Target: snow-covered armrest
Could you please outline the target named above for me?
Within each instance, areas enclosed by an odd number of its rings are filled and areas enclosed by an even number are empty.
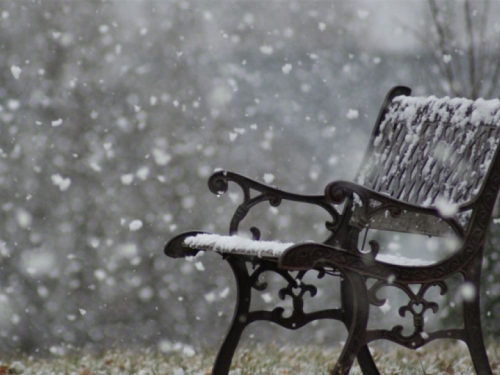
[[[227,236],[207,233],[199,231],[190,231],[181,234],[171,239],[165,246],[164,251],[166,255],[173,258],[177,258],[189,256],[194,256],[201,250],[210,250],[222,254],[236,254],[277,259],[288,247],[295,245],[292,243],[287,243],[271,241],[265,241],[255,240],[237,235]]]
[[[236,235],[228,236],[199,232],[189,232],[177,237],[177,243],[181,245],[187,253],[192,255],[196,253],[200,250],[210,250],[225,255],[233,254],[234,255],[242,255],[252,257],[277,259],[289,248],[295,245],[294,243],[287,243],[276,241],[266,241],[254,240],[244,237]],[[435,262],[420,259],[408,258],[397,255],[387,254],[378,254],[375,260],[390,264],[410,266],[426,266]],[[172,256],[172,253],[166,254]]]
[[[251,240],[252,239],[236,235],[230,236],[226,236],[214,234],[200,233],[195,236],[185,237],[183,245],[193,249],[198,249],[211,250],[223,254],[236,254],[254,256],[261,258],[277,258],[288,248],[294,245],[294,243],[287,243],[272,241]]]

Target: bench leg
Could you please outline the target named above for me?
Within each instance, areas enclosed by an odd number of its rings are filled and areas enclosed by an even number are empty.
[[[372,356],[369,350],[368,345],[364,345],[359,351],[357,357],[358,363],[364,375],[380,375]],[[352,309],[353,300],[352,299],[353,292],[349,285],[346,281],[342,281],[341,287],[342,299],[342,304],[344,307],[346,319],[346,325],[349,330],[352,321],[351,317],[353,316]]]
[[[369,314],[369,305],[366,285],[363,276],[347,270],[344,274],[345,278],[342,282],[342,305],[345,312],[346,321],[345,322],[349,329],[348,337],[345,345],[334,369],[332,370],[331,375],[348,375],[354,361],[357,357],[361,359],[360,363],[364,373],[371,374],[378,374],[376,367],[365,343],[365,338],[367,325]]]
[[[481,326],[480,318],[479,301],[464,302],[464,323],[466,340],[477,375],[491,375],[492,373],[484,344]]]
[[[213,368],[212,375],[228,375],[231,363],[242,333],[247,324],[247,318],[249,313],[251,298],[251,289],[249,277],[245,262],[234,259],[227,259],[232,269],[236,279],[237,290],[236,305],[231,325],[227,334],[218,352]]]
[[[492,371],[489,362],[484,344],[481,325],[480,310],[479,284],[481,267],[480,258],[477,259],[467,273],[466,280],[476,286],[476,294],[472,301],[463,301],[464,321],[465,339],[471,355],[475,370],[478,375],[491,375]]]
[[[362,371],[364,375],[380,375],[380,373],[377,368],[372,356],[369,350],[368,345],[364,345],[360,350],[357,357],[359,366],[360,366]]]

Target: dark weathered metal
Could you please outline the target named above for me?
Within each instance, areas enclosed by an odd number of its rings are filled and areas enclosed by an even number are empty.
[[[224,375],[228,374],[234,353],[239,342],[242,333],[247,324],[251,301],[251,287],[250,278],[247,271],[246,263],[243,259],[233,258],[228,258],[227,260],[231,267],[235,276],[237,289],[236,304],[235,309],[230,327],[216,357],[212,373],[214,375]]]
[[[238,184],[243,192],[243,200],[231,219],[229,234],[234,235],[252,207],[265,202],[277,207],[284,200],[314,204],[326,210],[332,218],[326,225],[332,234],[322,243],[304,243],[291,246],[280,256],[261,258],[256,254],[230,254],[220,251],[231,266],[235,275],[238,291],[237,303],[231,327],[218,354],[213,374],[227,374],[242,331],[248,324],[260,320],[270,321],[289,329],[297,329],[316,319],[332,319],[342,321],[350,334],[332,374],[348,374],[356,356],[364,374],[379,374],[367,345],[373,341],[385,339],[411,349],[416,349],[436,339],[458,339],[467,343],[477,374],[491,374],[481,330],[479,295],[483,247],[494,204],[500,187],[500,103],[491,102],[476,113],[474,109],[475,102],[450,99],[403,99],[412,92],[407,87],[397,87],[389,92],[382,107],[361,167],[354,182],[336,181],[327,185],[324,195],[306,196],[284,192],[231,172],[217,172],[209,180],[209,189],[217,195],[227,191],[229,181]],[[381,245],[370,240],[371,253],[358,250],[358,240],[361,231],[368,228],[441,236],[453,236],[460,241],[460,248],[445,259],[428,266],[386,264],[376,258]],[[449,292],[448,279],[457,275],[475,288],[475,296],[463,301],[463,324],[462,328],[444,329],[428,332],[425,328],[424,314],[438,313],[439,305],[425,294],[432,287],[438,287],[442,295]],[[390,329],[367,329],[370,305],[381,306],[385,301],[377,296],[381,289],[402,291],[409,300],[399,308],[400,316],[413,318],[413,332],[405,334],[402,326],[396,325]],[[316,287],[302,282],[304,273],[316,270],[319,278],[325,275],[341,276],[341,308],[304,313],[304,295],[315,296]],[[294,310],[291,316],[284,318],[282,309],[250,311],[251,290],[264,291],[268,284],[259,282],[259,277],[264,271],[279,274],[288,285],[279,292],[280,299],[291,298]],[[193,256],[200,250],[217,250],[210,246],[194,249],[185,245],[184,240],[201,232],[188,232],[172,239],[165,247],[165,253],[172,257]],[[437,207],[440,196],[456,206],[456,213],[445,216]],[[260,231],[252,226],[253,239],[260,240]],[[335,207],[345,205],[341,215]],[[255,266],[250,273],[247,263]]]
[[[304,302],[303,297],[307,293],[314,297],[317,291],[315,286],[304,283],[302,279],[307,271],[302,271],[293,276],[291,272],[277,268],[276,262],[261,260],[253,271],[249,272],[247,263],[256,263],[237,255],[230,255],[225,258],[229,263],[235,276],[237,287],[237,302],[230,328],[217,355],[212,374],[217,375],[228,374],[231,362],[242,333],[246,326],[257,321],[268,321],[279,325],[287,329],[296,330],[313,321],[323,319],[331,319],[344,321],[344,315],[341,309],[330,309],[318,311],[311,313],[305,313],[303,309]],[[280,290],[278,295],[281,300],[291,297],[293,309],[292,314],[288,317],[283,317],[284,309],[278,306],[272,310],[258,310],[250,311],[252,289],[261,292],[266,290],[268,285],[259,281],[259,277],[265,272],[272,272],[278,274],[289,284]],[[323,277],[321,271],[317,277]]]
[[[272,206],[277,207],[285,200],[297,202],[302,202],[319,206],[328,212],[332,218],[331,222],[324,223],[329,231],[334,232],[339,224],[340,219],[340,215],[333,205],[327,201],[324,195],[300,195],[287,192],[274,188],[233,172],[223,171],[215,172],[209,179],[208,186],[211,192],[219,196],[228,191],[228,182],[236,183],[242,189],[243,195],[243,201],[238,207],[232,218],[229,231],[230,235],[237,234],[240,222],[245,218],[251,208],[262,202],[268,202]],[[252,232],[259,233],[258,229],[252,226]],[[255,197],[251,198],[251,191],[258,193]]]

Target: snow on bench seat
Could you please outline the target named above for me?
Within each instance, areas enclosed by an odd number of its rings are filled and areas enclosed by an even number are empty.
[[[184,241],[184,245],[194,249],[198,248],[203,249],[209,249],[218,253],[233,254],[242,254],[252,256],[262,257],[279,258],[284,251],[295,244],[293,243],[285,243],[273,241],[257,241],[247,238],[235,235],[231,236],[226,236],[214,234],[199,234],[195,236],[187,237]],[[378,254],[376,260],[386,263],[408,266],[427,266],[436,262],[432,261],[403,257],[398,255],[386,254]]]
[[[222,253],[244,254],[262,257],[270,257],[277,258],[288,248],[294,245],[294,243],[284,243],[272,241],[257,241],[247,238],[235,235],[231,236],[225,236],[213,234],[199,234],[192,237],[187,237],[184,241],[185,245],[191,248],[207,248],[214,251]]]

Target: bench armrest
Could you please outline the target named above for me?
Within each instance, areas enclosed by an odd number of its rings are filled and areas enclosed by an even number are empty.
[[[325,190],[325,196],[328,201],[333,204],[340,204],[350,197],[354,194],[361,200],[360,205],[364,211],[364,217],[367,221],[372,217],[381,212],[388,210],[392,217],[397,218],[405,211],[425,215],[435,216],[448,224],[459,238],[464,238],[464,231],[462,227],[455,218],[443,216],[441,212],[435,207],[425,207],[405,202],[380,193],[373,190],[349,181],[336,181],[328,184]],[[458,213],[466,211],[470,209],[467,205],[458,205]],[[378,202],[377,206],[372,204],[373,201]]]
[[[334,231],[337,227],[340,221],[340,215],[333,204],[329,203],[324,195],[303,195],[291,193],[278,189],[233,172],[225,171],[217,171],[208,179],[208,185],[211,192],[217,195],[224,194],[228,189],[228,182],[233,182],[240,186],[243,192],[243,201],[236,210],[231,220],[229,231],[230,235],[237,234],[240,222],[244,219],[252,207],[262,202],[268,201],[270,205],[276,207],[280,205],[283,200],[307,203],[319,206],[328,212],[332,218],[332,222],[327,222],[326,226],[330,231]],[[260,239],[260,232],[256,227],[250,228],[255,240]],[[251,195],[251,189],[259,193],[253,197]]]
[[[191,248],[185,245],[184,242],[188,237],[194,237],[200,234],[205,234],[205,232],[199,231],[189,231],[178,235],[172,238],[165,244],[164,249],[164,253],[168,256],[174,258],[180,258],[196,256],[201,249],[197,249]]]

